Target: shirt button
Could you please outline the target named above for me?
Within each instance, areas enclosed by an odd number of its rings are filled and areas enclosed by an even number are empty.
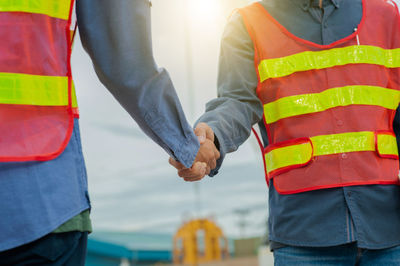
[[[328,26],[327,22],[326,24],[325,22],[323,25],[324,28],[327,28]]]
[[[343,126],[344,122],[343,121],[339,119],[338,121],[337,119],[337,125],[339,126]]]
[[[347,159],[348,157],[349,156],[345,153],[342,153],[341,155],[342,159]]]
[[[347,192],[348,197],[351,197],[352,195],[352,193],[351,192]]]

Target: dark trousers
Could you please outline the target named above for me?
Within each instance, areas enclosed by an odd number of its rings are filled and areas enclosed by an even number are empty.
[[[87,247],[87,242],[88,232],[69,232],[65,233],[49,234],[40,239],[22,246],[9,250],[0,253],[0,266],[7,265],[18,266],[22,265],[61,266],[80,266],[85,264],[85,260]]]

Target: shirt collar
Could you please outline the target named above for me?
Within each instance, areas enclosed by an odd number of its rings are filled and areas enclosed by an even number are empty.
[[[304,11],[308,11],[308,9],[316,3],[318,6],[319,0],[290,0],[294,3],[300,6]],[[341,3],[344,0],[323,0],[324,4],[325,3],[333,4],[336,8],[339,8]],[[281,0],[277,0],[279,1]]]

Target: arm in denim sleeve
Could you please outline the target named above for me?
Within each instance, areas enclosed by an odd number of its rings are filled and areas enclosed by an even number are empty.
[[[161,146],[167,153],[187,167],[191,166],[199,148],[199,143],[185,117],[179,100],[169,75],[165,69],[157,67],[153,57],[151,35],[150,2],[146,0],[121,0],[117,1],[103,0],[79,0],[76,7],[77,11],[78,25],[83,46],[92,59],[95,70],[100,80],[149,137]]]
[[[206,107],[206,111],[197,122],[205,122],[212,128],[218,141],[221,156],[217,163],[217,167],[209,174],[212,176],[217,174],[226,153],[235,151],[249,136],[251,132],[251,127],[262,119],[263,111],[262,105],[256,94],[256,89],[258,81],[254,66],[254,49],[252,41],[246,29],[242,19],[239,13],[235,13],[230,20],[225,28],[222,39],[220,56],[219,61],[218,86],[218,98],[214,99],[207,103]]]

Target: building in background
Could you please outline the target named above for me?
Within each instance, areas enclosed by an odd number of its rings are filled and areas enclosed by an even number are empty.
[[[138,266],[161,265],[170,265],[173,261],[173,248],[174,238],[172,234],[151,233],[143,232],[95,232],[89,236],[86,266],[126,266],[133,265]],[[233,240],[229,240],[225,238],[223,244],[227,247],[229,244],[230,248],[225,250],[225,254],[220,254],[226,257],[234,255]],[[207,223],[205,227],[212,236],[219,235],[217,227],[211,226]],[[208,254],[208,251],[202,249],[202,244],[199,244],[199,251],[203,250],[207,255],[213,257],[213,254]],[[206,240],[204,238],[198,240]],[[206,239],[211,240],[211,238]]]
[[[126,266],[133,265],[144,266],[153,265],[159,263],[164,263],[168,264],[172,262],[172,235],[164,234],[145,233],[133,232],[96,232],[89,236],[86,266]]]

